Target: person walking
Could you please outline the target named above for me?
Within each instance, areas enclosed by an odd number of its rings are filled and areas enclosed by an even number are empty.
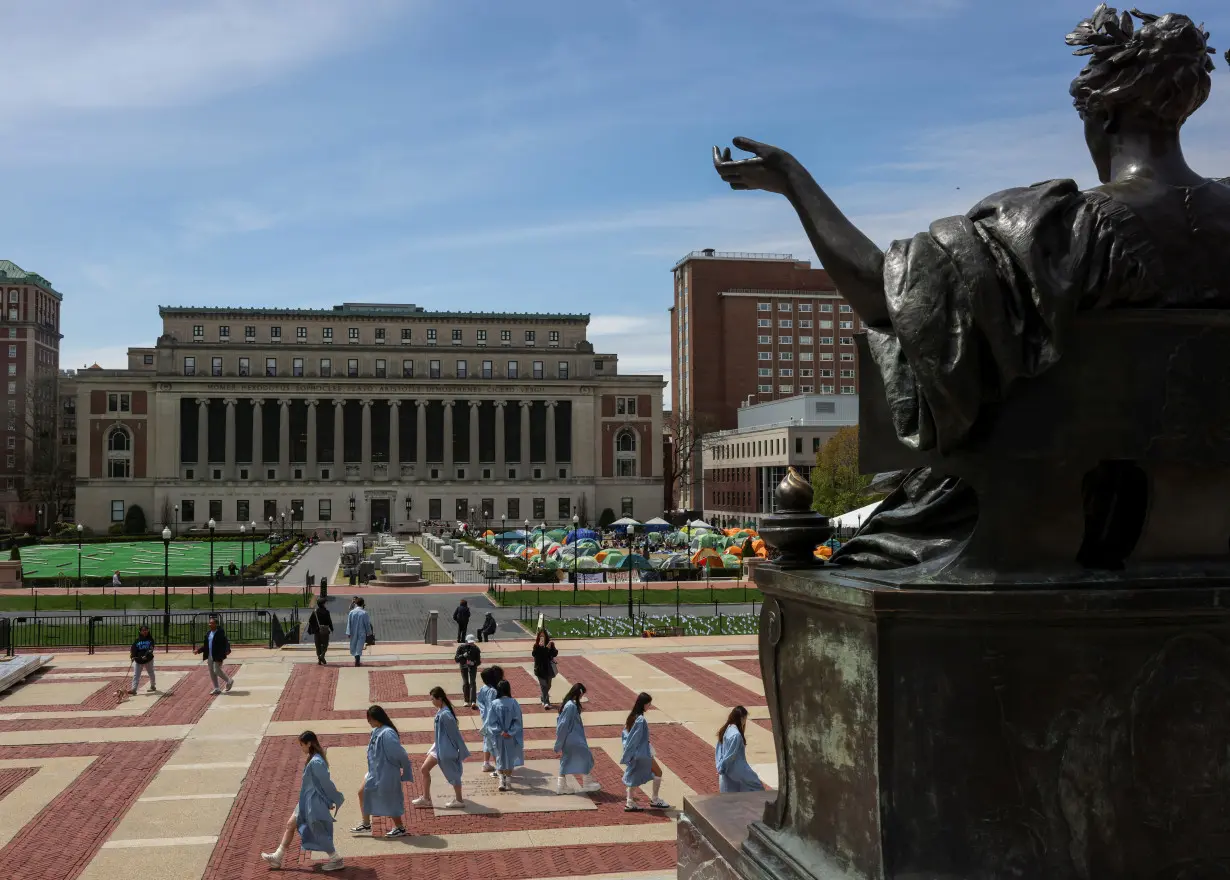
[[[736,706],[730,712],[726,721],[718,731],[715,758],[716,769],[718,773],[719,791],[723,793],[736,792],[764,791],[763,783],[747,761],[745,752],[748,711],[744,706]]]
[[[491,703],[497,698],[497,685],[505,677],[501,666],[494,665],[482,670],[481,677],[484,685],[479,689],[475,702],[475,707],[480,711],[480,729],[482,733],[484,745],[484,762],[482,768],[483,772],[487,772],[495,776],[499,776],[493,761],[493,755],[495,750],[493,737],[487,730]]]
[[[490,641],[490,637],[495,634],[497,627],[497,623],[492,612],[487,612],[485,616],[484,621],[477,633],[479,642],[486,642]]]
[[[330,641],[333,625],[330,614],[326,606],[326,600],[323,596],[317,599],[317,605],[309,619],[307,630],[308,634],[313,636],[319,665],[326,665],[326,654]]]
[[[468,630],[468,626],[471,615],[471,611],[468,605],[468,601],[463,598],[460,601],[452,616],[457,625],[458,636],[457,634],[457,644],[465,643]]]
[[[478,668],[481,664],[481,651],[475,643],[477,638],[472,634],[466,637],[465,642],[457,647],[454,658],[460,669],[462,679],[464,708],[470,708],[476,703],[477,677]]]
[[[540,686],[541,700],[544,709],[551,709],[550,696],[551,682],[557,673],[556,658],[558,654],[558,650],[545,629],[540,629],[537,634],[532,652],[534,667],[534,672]]]
[[[446,780],[453,787],[454,796],[442,809],[455,810],[465,809],[462,791],[463,761],[471,755],[460,731],[453,707],[443,688],[436,686],[429,693],[437,712],[434,719],[434,742],[422,766],[424,776],[423,795],[411,801],[415,807],[428,808],[432,806],[430,770],[438,766]]]
[[[651,695],[641,692],[628,716],[621,737],[624,749],[619,762],[626,767],[622,780],[626,788],[625,812],[638,812],[643,809],[635,802],[634,790],[648,783],[652,783],[650,806],[656,809],[669,809],[670,805],[659,797],[662,775],[662,771],[656,759],[650,742],[649,726],[644,713],[653,701]]]
[[[129,693],[135,696],[138,691],[142,669],[146,672],[149,682],[148,693],[157,693],[154,664],[154,643],[149,626],[142,624],[139,628],[138,636],[130,648],[130,658],[133,663],[133,670],[132,685]]]
[[[511,774],[515,768],[524,765],[524,735],[521,707],[512,696],[508,680],[501,680],[496,686],[497,697],[491,704],[484,733],[491,735],[496,767],[499,777],[499,791],[511,791]]]
[[[117,588],[121,586],[120,570],[115,570],[113,574],[111,584],[113,588]]]
[[[228,693],[232,690],[233,680],[224,670],[223,664],[231,651],[229,641],[216,615],[210,615],[208,619],[208,628],[202,648],[194,649],[194,653],[200,653],[207,665],[213,688],[210,694],[217,695],[223,692],[219,685],[219,680],[225,682],[224,689]]]
[[[556,737],[553,749],[561,757],[556,789],[556,795],[567,794],[567,775],[577,775],[582,792],[594,792],[600,790],[601,785],[591,778],[595,762],[587,740],[581,716],[582,710],[581,701],[587,690],[583,683],[576,683],[570,689],[561,703],[556,723]]]
[[[285,830],[277,848],[269,853],[261,853],[261,857],[274,869],[281,868],[285,854],[296,832],[300,835],[301,849],[306,852],[324,852],[329,859],[319,867],[323,871],[336,871],[345,867],[342,858],[336,851],[333,838],[334,813],[344,802],[344,797],[334,784],[329,773],[326,752],[313,731],[307,729],[298,737],[301,750],[307,757],[301,778],[301,787],[296,807],[286,824]]]
[[[345,633],[349,638],[350,653],[354,658],[354,663],[356,667],[361,665],[361,656],[366,645],[374,642],[374,632],[365,605],[364,598],[355,596],[352,601],[352,606],[348,613]]]
[[[367,750],[367,762],[368,770],[358,796],[362,821],[350,831],[355,834],[370,832],[372,815],[394,818],[394,826],[383,836],[390,839],[405,836],[406,832],[404,819],[405,807],[402,783],[413,781],[411,761],[400,741],[399,731],[381,706],[372,704],[367,711],[367,720],[372,731]]]

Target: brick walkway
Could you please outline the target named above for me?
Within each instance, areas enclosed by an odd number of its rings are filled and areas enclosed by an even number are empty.
[[[484,645],[484,662],[503,666],[524,711],[527,761],[512,795],[501,795],[477,769],[482,749],[477,712],[458,708],[463,733],[473,752],[465,788],[480,812],[442,813],[410,807],[409,801],[423,792],[422,763],[433,740],[429,687],[439,684],[460,705],[460,679],[449,647],[381,643],[360,668],[353,667],[342,644],[334,644],[329,666],[317,666],[312,651],[238,648],[227,665],[236,682],[231,693],[213,697],[204,665],[187,653],[158,654],[159,694],[129,694],[126,655],[65,653],[21,686],[0,695],[0,872],[33,880],[101,880],[134,874],[176,880],[242,880],[271,876],[259,853],[273,848],[296,801],[303,758],[295,738],[302,729],[316,730],[330,755],[331,773],[348,800],[339,813],[334,840],[348,867],[335,877],[498,877],[504,880],[594,877],[652,880],[674,876],[676,810],[625,813],[619,757],[624,718],[641,689],[657,695],[650,717],[652,743],[664,773],[662,795],[677,808],[688,794],[716,792],[712,740],[730,705],[742,701],[757,723],[749,726],[748,758],[771,786],[776,783],[772,739],[761,723],[767,716],[752,638],[561,641],[554,700],[577,681],[588,687],[584,718],[601,793],[554,796],[554,711],[541,708],[526,639]],[[416,769],[414,781],[405,785],[408,837],[388,842],[381,837],[390,820],[376,818],[373,835],[352,836],[369,732],[364,715],[370,701],[387,706]],[[301,852],[296,839],[284,861],[288,874],[315,873],[321,854]],[[440,803],[448,788],[435,771],[432,793]]]

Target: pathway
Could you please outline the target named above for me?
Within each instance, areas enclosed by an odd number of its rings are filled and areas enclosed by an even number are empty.
[[[334,572],[340,559],[342,542],[322,542],[310,547],[291,567],[280,581],[284,585],[303,587],[307,582],[307,574],[312,574],[318,584],[321,576],[327,578],[331,587]]]

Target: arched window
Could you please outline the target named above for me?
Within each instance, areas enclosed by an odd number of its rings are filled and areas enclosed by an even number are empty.
[[[132,436],[126,428],[116,427],[107,432],[106,447],[107,474],[108,478],[125,479],[132,478]]]
[[[637,441],[636,434],[633,430],[626,428],[617,432],[614,441],[614,446],[616,469],[616,476],[623,477],[635,477],[637,473]]]

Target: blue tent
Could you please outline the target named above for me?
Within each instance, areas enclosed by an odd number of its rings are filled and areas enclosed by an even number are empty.
[[[596,531],[589,529],[579,529],[575,530],[569,530],[564,541],[570,544],[578,540],[599,540],[599,535]]]
[[[659,517],[656,517],[643,524],[643,530],[650,533],[661,532],[667,532],[672,530],[670,523]]]

